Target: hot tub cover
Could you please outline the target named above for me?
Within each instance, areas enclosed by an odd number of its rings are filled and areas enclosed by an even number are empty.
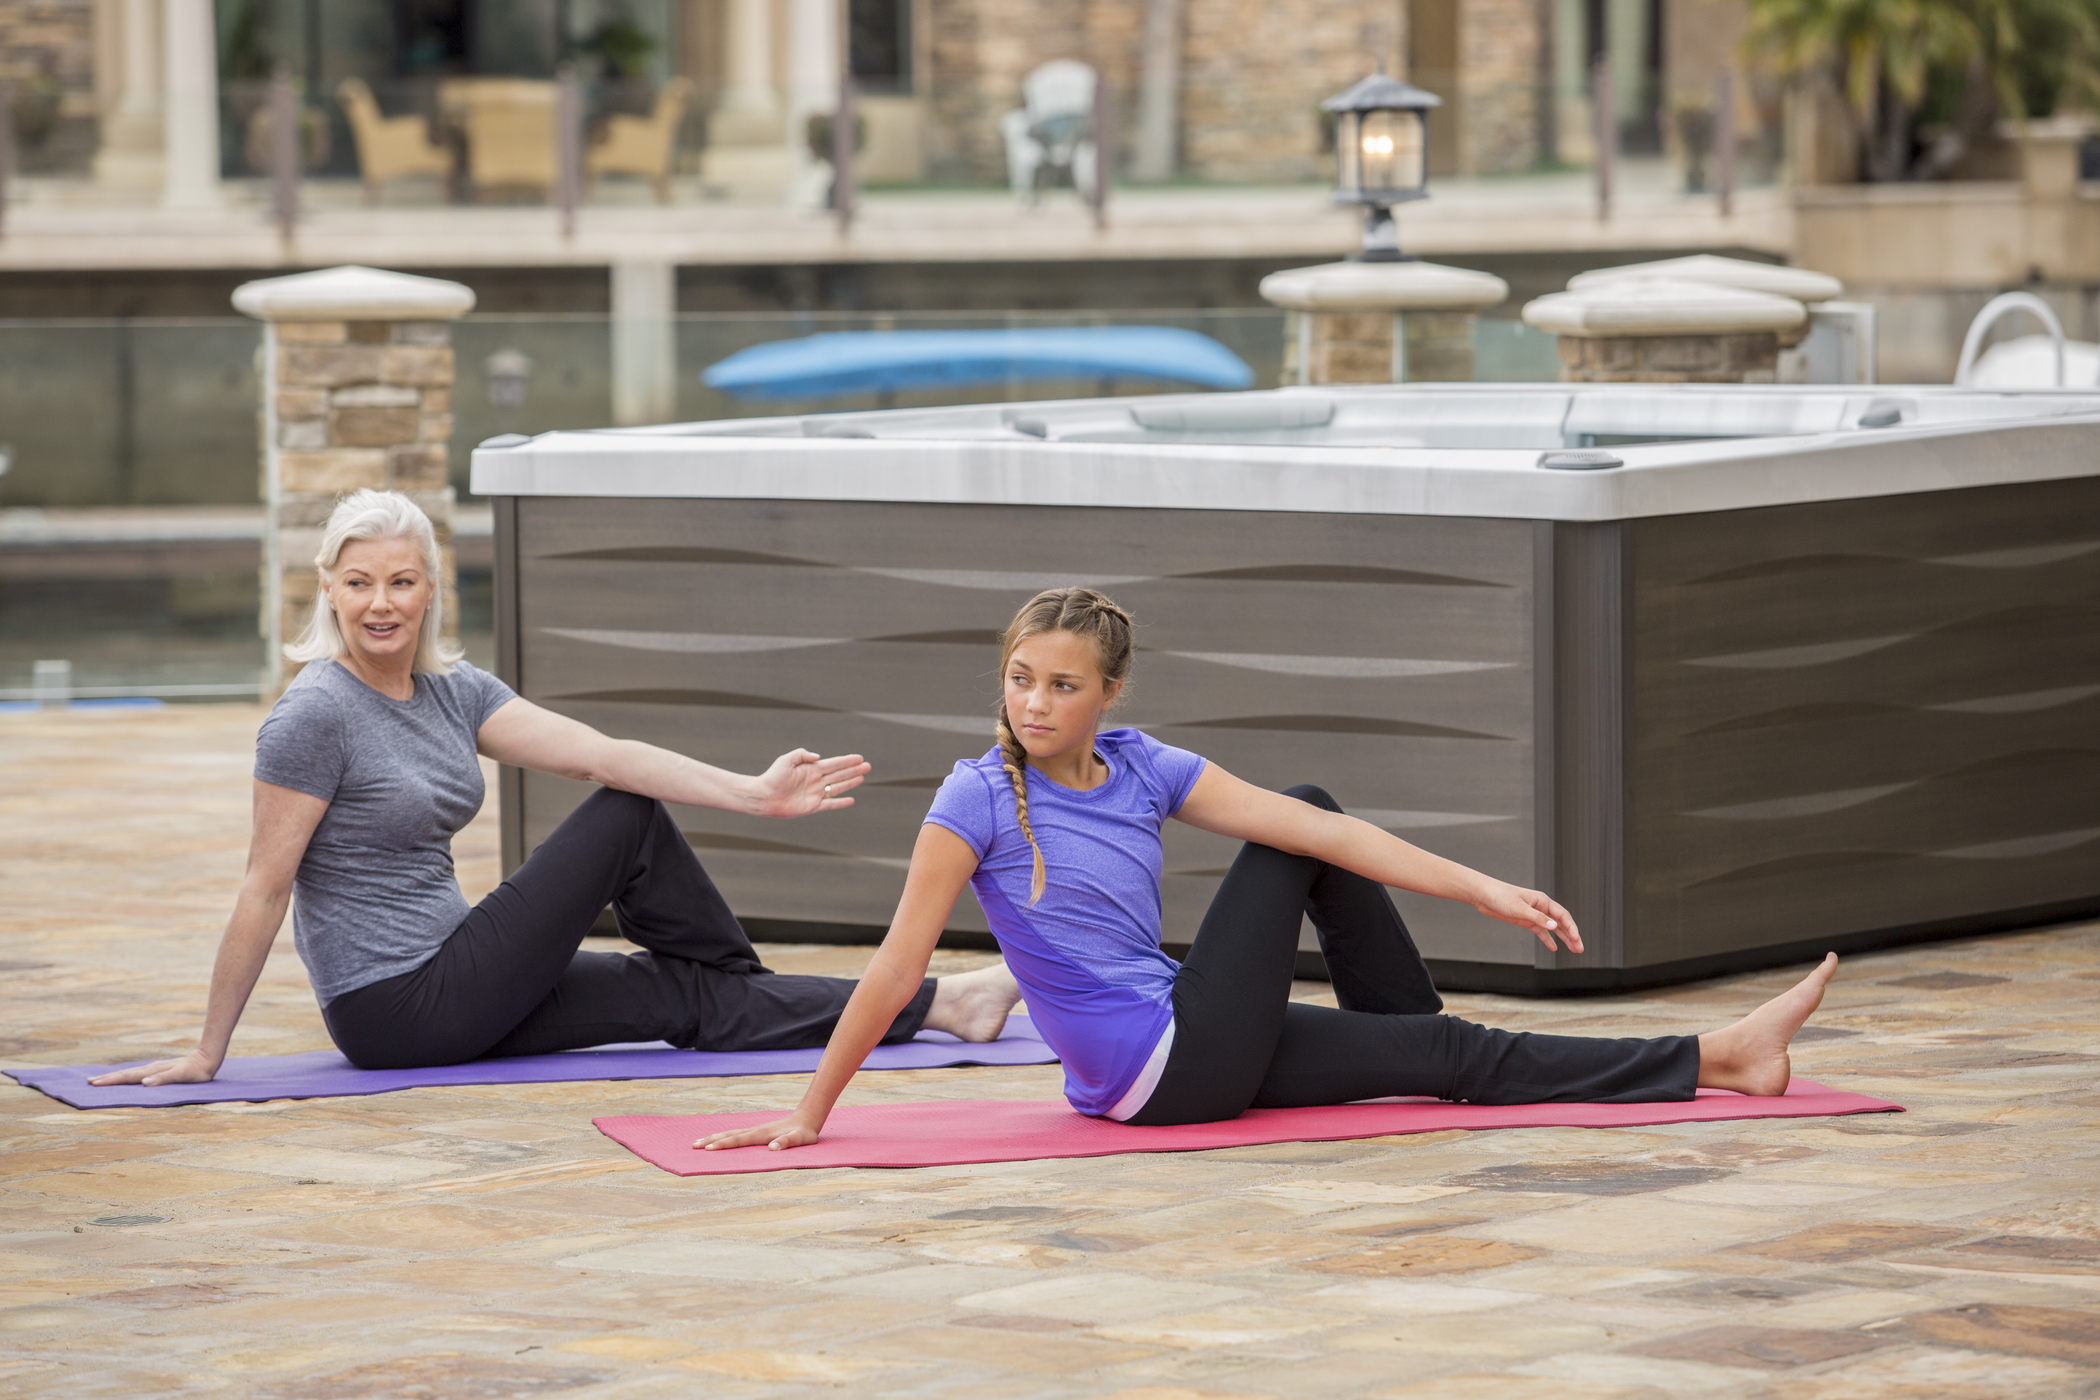
[[[820,398],[1025,381],[1120,378],[1183,382],[1223,389],[1242,389],[1253,383],[1253,371],[1237,355],[1212,338],[1190,330],[1155,325],[976,330],[833,332],[748,347],[707,368],[700,377],[705,385],[738,397],[775,400]]]

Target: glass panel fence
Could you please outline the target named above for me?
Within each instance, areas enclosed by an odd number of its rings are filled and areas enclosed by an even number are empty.
[[[262,655],[256,632],[260,538],[257,361],[263,328],[243,318],[183,321],[0,322],[0,647],[0,704],[26,702],[36,661],[67,660],[76,695],[217,698],[253,693]],[[1141,325],[1177,326],[1212,337],[1247,362],[1257,389],[1278,385],[1287,318],[1273,309],[1053,315],[686,315],[669,328],[675,359],[674,418],[685,421],[872,408],[1165,392],[1189,387],[1134,378],[1002,382],[973,387],[787,401],[734,399],[701,383],[704,369],[747,347],[823,332]],[[606,316],[485,316],[457,323],[453,480],[461,496],[462,626],[471,659],[492,659],[487,506],[468,493],[471,446],[497,433],[604,427],[613,421],[614,334]],[[1551,380],[1557,373],[1553,338],[1508,318],[1477,323],[1475,378],[1499,381]]]
[[[27,701],[37,660],[67,660],[75,693],[210,698],[252,691],[262,656],[254,628],[259,606],[258,322],[232,319],[0,322],[0,650],[0,704]],[[476,316],[457,323],[453,480],[461,495],[462,621],[470,658],[489,660],[487,508],[467,493],[471,446],[498,433],[603,427],[613,421],[614,336],[607,316]],[[1275,387],[1282,357],[1283,315],[1265,309],[1068,315],[683,315],[669,328],[674,354],[674,418],[699,420],[880,406],[880,395],[805,401],[741,401],[708,389],[699,380],[704,368],[745,347],[819,332],[1137,324],[1178,326],[1212,336],[1249,364],[1255,387]],[[1155,392],[1186,387],[1131,379],[1087,379],[897,393],[886,400],[898,406]]]

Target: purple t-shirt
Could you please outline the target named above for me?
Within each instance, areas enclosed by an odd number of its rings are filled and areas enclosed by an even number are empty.
[[[1178,810],[1206,766],[1201,756],[1165,745],[1132,728],[1099,733],[1095,750],[1109,766],[1108,780],[1090,791],[1074,791],[1031,769],[1028,779],[1030,819],[1046,865],[1046,885],[1040,902],[1029,905],[1033,853],[1018,824],[1014,794],[997,747],[977,760],[958,762],[940,789],[925,820],[952,832],[970,846],[980,862],[970,882],[1010,968],[1023,989],[1030,1016],[1065,1067],[1067,1100],[1083,1114],[1106,1114],[1134,1082],[1172,1016],[1171,993],[1178,965],[1161,950],[1162,824]]]

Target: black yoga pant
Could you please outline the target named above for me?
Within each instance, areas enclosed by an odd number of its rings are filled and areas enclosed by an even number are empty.
[[[363,1069],[404,1068],[551,1052],[610,1043],[658,1040],[709,1051],[823,1047],[856,984],[851,979],[773,974],[766,968],[662,802],[602,788],[587,798],[507,880],[478,904],[428,962],[409,972],[341,994],[322,1008],[329,1033],[347,1058]],[[629,954],[578,951],[581,941],[609,902],[623,934],[646,951]],[[929,978],[891,1027],[883,1043],[909,1040],[924,1024],[936,984]]]
[[[1243,847],[1207,912],[1173,989],[1175,1037],[1161,1080],[1131,1123],[1161,1125],[1227,1120],[1252,1107],[1328,1105],[1384,1096],[1419,1096],[1478,1103],[1675,1101],[1693,1098],[1699,1063],[1697,1038],[1606,1039],[1505,1032],[1447,1016],[1426,967],[1386,890],[1375,881],[1320,861],[1252,843]],[[1340,1010],[1289,1001],[1302,912],[1315,926]],[[1301,785],[1287,794],[1334,812],[1341,809],[1322,789]]]

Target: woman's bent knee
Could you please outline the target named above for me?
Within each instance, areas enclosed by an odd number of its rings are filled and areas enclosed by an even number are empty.
[[[579,807],[579,811],[589,808],[606,814],[646,820],[662,805],[658,800],[615,788],[601,786],[589,795]]]
[[[1325,789],[1313,784],[1298,784],[1286,789],[1283,795],[1297,799],[1331,812],[1339,812],[1343,810],[1338,803]]]

